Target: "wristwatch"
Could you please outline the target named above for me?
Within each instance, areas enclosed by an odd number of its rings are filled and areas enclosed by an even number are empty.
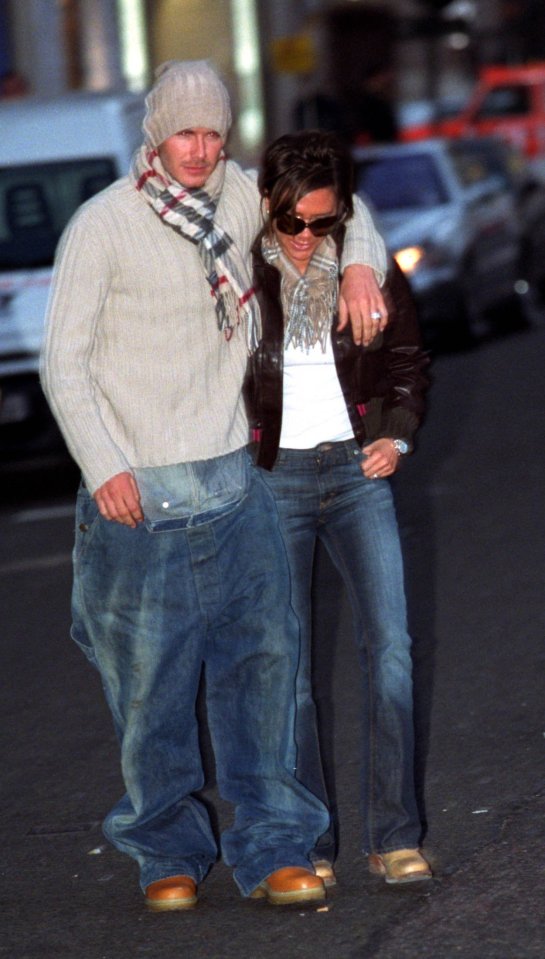
[[[400,439],[393,439],[392,442],[395,449],[398,455],[404,455],[408,453],[410,448],[408,443],[404,440]]]

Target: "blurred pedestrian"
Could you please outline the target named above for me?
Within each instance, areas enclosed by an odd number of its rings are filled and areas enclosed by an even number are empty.
[[[350,130],[350,138],[353,143],[363,146],[373,143],[383,143],[394,142],[398,136],[398,125],[392,90],[393,78],[391,69],[380,66],[365,75],[359,89],[347,91],[347,125]]]
[[[147,98],[143,143],[129,174],[86,203],[67,226],[59,248],[48,311],[42,367],[43,387],[83,477],[77,501],[72,636],[100,673],[119,739],[126,794],[105,818],[105,834],[118,849],[137,859],[147,905],[153,909],[183,909],[196,904],[198,887],[219,854],[206,809],[195,794],[204,786],[195,705],[202,671],[206,677],[207,711],[220,793],[235,806],[234,823],[222,835],[221,850],[242,894],[281,903],[323,898],[323,882],[311,871],[307,853],[328,821],[323,804],[298,782],[285,762],[293,736],[293,690],[298,651],[298,627],[289,605],[288,569],[272,498],[246,451],[248,425],[240,393],[247,357],[259,339],[259,314],[247,269],[247,258],[260,221],[257,185],[223,152],[232,114],[224,84],[205,61],[166,63]],[[368,267],[353,267],[347,298],[358,337],[368,338],[368,312],[383,302],[371,268],[383,269],[383,247],[362,210],[354,246],[369,254]]]
[[[327,804],[319,750],[311,677],[311,588],[316,542],[322,541],[345,582],[353,608],[355,635],[362,665],[362,701],[365,717],[362,757],[364,814],[364,847],[371,871],[383,875],[390,884],[430,878],[431,871],[419,848],[421,831],[413,778],[413,734],[410,638],[407,629],[401,549],[389,479],[410,449],[423,409],[426,357],[421,350],[413,300],[401,270],[392,262],[384,287],[390,322],[366,349],[355,345],[350,335],[337,326],[338,283],[345,230],[352,214],[352,172],[349,154],[332,133],[310,132],[282,136],[266,150],[258,182],[269,219],[254,246],[254,280],[261,309],[263,337],[251,360],[246,390],[256,442],[256,461],[276,501],[289,559],[292,583],[292,601],[300,623],[302,649],[297,679],[296,764],[298,779]],[[311,853],[317,872],[330,884],[334,883],[335,834],[331,827]]]

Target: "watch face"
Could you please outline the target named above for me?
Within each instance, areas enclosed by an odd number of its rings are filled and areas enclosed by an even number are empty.
[[[398,452],[402,455],[408,453],[409,447],[407,442],[403,440],[395,439],[394,444]]]

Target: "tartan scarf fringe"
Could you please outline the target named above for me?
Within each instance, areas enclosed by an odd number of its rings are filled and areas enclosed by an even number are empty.
[[[255,351],[261,335],[261,327],[259,309],[248,271],[239,250],[230,235],[213,221],[225,178],[225,154],[221,154],[218,164],[207,181],[207,190],[185,188],[171,178],[161,163],[158,152],[143,145],[134,157],[130,173],[131,180],[160,218],[171,226],[185,238],[196,245],[214,298],[218,329],[229,341],[237,326],[243,325],[249,353]]]

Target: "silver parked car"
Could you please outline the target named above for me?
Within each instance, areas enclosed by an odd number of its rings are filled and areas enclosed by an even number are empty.
[[[521,308],[516,289],[520,259],[520,241],[515,197],[504,181],[474,149],[474,141],[436,139],[412,143],[355,148],[356,191],[369,200],[377,212],[387,245],[409,279],[419,306],[425,338],[430,342],[444,334],[463,342],[483,332],[492,319],[506,316],[505,309],[519,316]]]
[[[520,281],[517,286],[523,291],[525,283],[532,295],[532,299],[542,306],[545,302],[545,179],[539,172],[539,168],[530,162],[526,156],[512,144],[497,137],[480,137],[470,142],[469,147],[479,159],[487,165],[491,171],[499,177],[515,198],[517,214],[517,224],[520,240],[519,248],[520,258],[519,265]]]

